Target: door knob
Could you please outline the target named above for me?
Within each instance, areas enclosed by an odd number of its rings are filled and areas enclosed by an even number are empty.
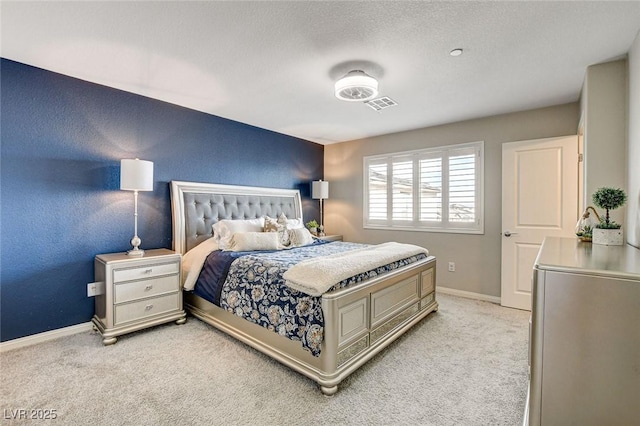
[[[509,237],[513,235],[517,235],[517,233],[513,233],[509,231],[505,231],[504,234],[505,237]]]

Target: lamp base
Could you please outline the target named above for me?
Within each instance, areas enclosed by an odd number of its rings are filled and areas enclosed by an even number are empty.
[[[134,248],[126,253],[130,256],[135,257],[140,257],[144,255],[144,250],[140,249],[139,247],[141,243],[141,239],[137,236],[137,215],[136,217],[136,226],[135,224],[136,232],[136,236],[135,234],[133,238],[132,237],[131,244]]]
[[[136,257],[140,257],[144,256],[144,250],[136,248],[135,249],[129,250],[127,253],[128,256]]]

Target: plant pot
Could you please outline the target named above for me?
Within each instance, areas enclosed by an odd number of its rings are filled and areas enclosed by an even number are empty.
[[[309,228],[309,230],[312,235],[316,235],[317,237],[317,228],[313,227]]]
[[[594,228],[592,232],[592,240],[593,244],[606,245],[610,245],[619,246],[623,245],[623,234],[621,229],[608,229]]]

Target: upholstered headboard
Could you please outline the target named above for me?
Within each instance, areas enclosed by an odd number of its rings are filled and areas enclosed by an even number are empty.
[[[266,215],[276,217],[283,213],[289,218],[302,218],[302,208],[299,190],[212,184],[177,181],[171,181],[171,204],[172,208],[173,250],[183,254],[207,239],[213,235],[212,225],[222,219],[249,219],[261,217]]]

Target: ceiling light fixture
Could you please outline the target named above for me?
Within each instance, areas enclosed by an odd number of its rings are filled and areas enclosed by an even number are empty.
[[[335,95],[338,99],[346,101],[367,101],[375,98],[378,94],[378,81],[361,70],[354,70],[349,72],[335,83]]]
[[[463,49],[462,48],[458,48],[451,50],[449,54],[451,55],[450,56],[456,57],[462,55],[463,51]]]

